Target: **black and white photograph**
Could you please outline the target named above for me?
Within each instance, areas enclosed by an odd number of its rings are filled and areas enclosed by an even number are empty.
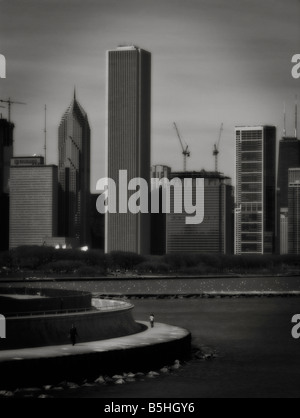
[[[202,411],[201,399],[236,398],[300,398],[300,0],[0,0],[0,400],[97,398],[99,415],[141,416],[150,414],[195,415]]]

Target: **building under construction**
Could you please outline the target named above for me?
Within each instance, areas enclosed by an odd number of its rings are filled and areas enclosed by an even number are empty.
[[[230,178],[216,172],[207,172],[203,170],[199,172],[175,172],[170,175],[171,179],[178,178],[182,183],[182,193],[185,193],[184,186],[184,179],[193,179],[193,184],[191,192],[194,201],[196,190],[196,179],[204,179],[204,219],[201,224],[193,225],[186,224],[186,218],[188,215],[183,206],[181,214],[175,213],[174,207],[175,191],[171,187],[171,195],[170,199],[171,213],[166,215],[166,252],[169,253],[233,254],[234,246],[234,191]]]

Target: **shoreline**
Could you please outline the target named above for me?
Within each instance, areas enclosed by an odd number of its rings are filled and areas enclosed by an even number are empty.
[[[222,274],[218,275],[156,275],[123,275],[103,276],[95,277],[63,276],[42,277],[30,276],[22,278],[10,277],[0,277],[0,283],[29,283],[33,282],[36,283],[40,282],[44,283],[51,282],[67,282],[71,281],[78,282],[97,282],[106,281],[111,282],[119,280],[126,281],[137,281],[160,280],[212,280],[229,279],[233,280],[244,279],[271,278],[282,279],[300,277],[300,272],[294,272],[296,273],[280,274],[262,274],[258,273],[252,274],[230,274],[226,275]]]

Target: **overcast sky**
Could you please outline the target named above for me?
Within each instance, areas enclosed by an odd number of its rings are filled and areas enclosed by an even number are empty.
[[[213,170],[214,166],[212,151],[219,134],[220,124],[224,122],[224,131],[220,152],[220,169],[227,175],[234,176],[234,125],[271,124],[278,126],[278,137],[283,133],[283,102],[287,101],[288,117],[288,134],[293,135],[293,110],[295,93],[300,93],[300,82],[291,78],[291,57],[300,51],[300,0],[0,0],[0,52],[7,58],[7,79],[0,79],[0,97],[26,102],[27,106],[13,106],[12,118],[16,125],[15,138],[15,155],[43,154],[44,104],[48,105],[48,162],[57,164],[57,131],[60,120],[70,101],[76,84],[78,99],[88,114],[92,132],[92,191],[99,178],[105,176],[105,52],[127,42],[151,51],[153,64],[152,105],[152,164],[168,164],[175,170],[183,169],[183,156],[172,124],[175,120],[191,150],[188,168]]]

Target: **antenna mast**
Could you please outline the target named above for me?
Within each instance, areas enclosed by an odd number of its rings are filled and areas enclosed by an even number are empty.
[[[45,162],[45,166],[47,163],[47,107],[45,104],[44,112],[45,110],[44,127],[44,148]]]
[[[284,102],[284,124],[283,137],[286,138],[286,102]]]
[[[298,97],[296,94],[295,101],[295,137],[297,140],[298,132]]]

